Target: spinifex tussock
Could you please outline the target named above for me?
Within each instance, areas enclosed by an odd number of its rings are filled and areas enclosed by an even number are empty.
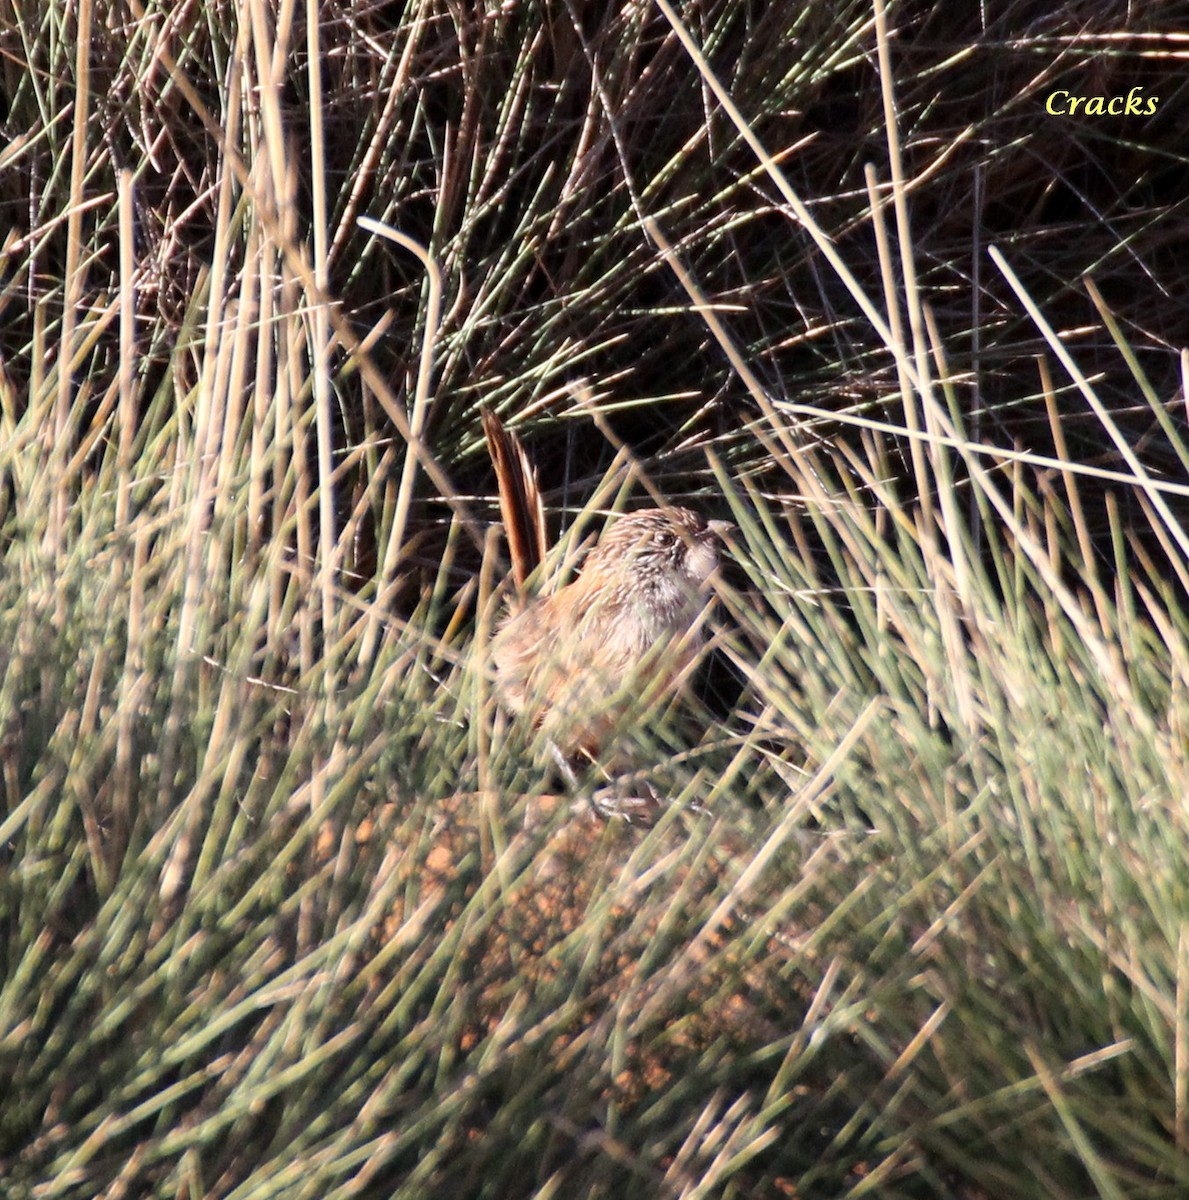
[[[12,1197],[574,1195],[1182,1196],[1189,1115],[1186,775],[1185,455],[1174,346],[1183,331],[1176,10],[1148,4],[1127,31],[1104,5],[1063,12],[901,6],[876,39],[868,4],[643,6],[321,5],[317,22],[259,5],[9,4],[0,12],[5,77],[0,332],[0,1177]],[[483,553],[479,401],[511,413],[539,456],[563,572],[606,514],[657,490],[736,526],[711,641],[715,686],[695,719],[627,706],[613,736],[669,804],[651,832],[574,816],[517,730],[493,742],[489,647],[498,555]],[[1047,124],[1046,88],[1090,86],[1144,82],[1170,113],[1144,126]],[[390,245],[355,220],[365,214],[403,234]]]

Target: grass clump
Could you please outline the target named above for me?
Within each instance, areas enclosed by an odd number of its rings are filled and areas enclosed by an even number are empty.
[[[1122,38],[1110,7],[1026,25],[1024,9],[977,29],[924,3],[876,17],[862,6],[627,8],[602,14],[490,4],[469,12],[427,1],[303,12],[83,2],[68,11],[11,3],[0,19],[9,73],[0,344],[0,978],[0,1172],[12,1197],[681,1196],[1180,1196],[1189,1182],[1185,536],[1179,520],[1187,461],[1167,298],[1170,147],[1161,125],[1063,132],[1067,167],[1052,168],[1054,131],[1028,117],[1095,45],[1162,88],[1163,6]],[[736,523],[700,720],[634,712],[623,733],[638,768],[671,802],[653,830],[593,820],[553,793],[521,731],[495,735],[486,648],[499,601],[477,433],[479,400],[516,414],[558,510],[612,506],[653,487]],[[1139,162],[1105,208],[1087,163]]]

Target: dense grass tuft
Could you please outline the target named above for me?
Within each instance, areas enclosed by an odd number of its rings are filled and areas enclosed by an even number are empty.
[[[1176,5],[1150,4],[1129,28],[1109,3],[968,17],[942,5],[627,5],[390,3],[301,9],[102,0],[57,7],[12,0],[0,7],[6,147],[0,155],[0,661],[0,1171],[5,1197],[378,1198],[435,1196],[1178,1197],[1189,1191],[1189,641],[1183,374],[1184,186]],[[627,713],[616,750],[668,803],[654,829],[602,820],[555,786],[530,735],[496,716],[486,655],[502,579],[477,420],[480,401],[498,408],[530,443],[573,554],[606,512],[654,492],[735,521],[702,691],[684,707]],[[1073,121],[1044,112],[1050,92],[1122,94],[1139,85],[1161,100],[1151,121]]]

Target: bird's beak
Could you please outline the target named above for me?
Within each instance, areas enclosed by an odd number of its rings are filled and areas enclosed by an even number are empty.
[[[729,521],[721,520],[713,520],[708,522],[708,529],[721,539],[730,533],[734,532],[736,528],[735,524]]]

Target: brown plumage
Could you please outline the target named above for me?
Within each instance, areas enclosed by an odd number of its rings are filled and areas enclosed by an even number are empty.
[[[638,702],[669,697],[687,680],[704,642],[699,619],[707,603],[708,581],[718,565],[720,537],[730,526],[725,522],[708,522],[688,509],[669,506],[638,511],[615,519],[590,553],[578,578],[554,592],[514,606],[492,643],[498,696],[510,711],[528,716],[566,758],[598,755],[625,710]],[[484,424],[496,469],[505,528],[541,528],[535,516],[512,512],[525,492],[536,494],[535,477],[518,441],[512,440],[515,461],[525,468],[532,482],[528,489],[514,479],[507,487],[501,464],[512,460],[506,433],[492,414],[484,414]]]
[[[502,521],[507,539],[513,575],[518,589],[522,594],[529,575],[543,562],[548,546],[544,507],[540,495],[535,472],[519,438],[505,427],[498,417],[489,409],[482,407],[480,411],[484,433],[496,473]]]

